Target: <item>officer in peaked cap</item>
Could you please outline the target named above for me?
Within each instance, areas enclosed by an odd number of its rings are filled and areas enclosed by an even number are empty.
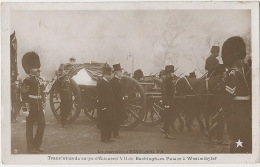
[[[24,80],[22,84],[22,93],[23,101],[26,105],[29,110],[29,114],[26,118],[26,130],[27,148],[27,152],[32,153],[43,152],[43,149],[41,147],[44,131],[46,125],[45,120],[44,112],[43,109],[43,105],[45,102],[44,90],[44,86],[41,82],[40,75],[40,65],[41,67],[39,56],[34,52],[28,52],[23,56],[22,61],[22,65],[25,71],[29,76],[29,77]],[[37,131],[35,137],[33,134],[33,129],[34,121],[38,123]]]
[[[103,68],[102,79],[97,83],[98,103],[98,118],[100,125],[99,124],[101,131],[101,141],[104,142],[112,142],[111,136],[115,119],[115,106],[114,95],[111,83],[110,82],[112,71],[111,67],[107,66],[104,66]]]
[[[223,96],[223,107],[226,117],[227,123],[227,127],[230,139],[230,152],[235,153],[252,153],[252,118],[251,99],[249,89],[243,73],[243,65],[242,61],[246,58],[246,45],[243,39],[237,35],[226,40],[223,45],[222,50],[222,57],[224,65],[228,69],[226,74],[225,81],[225,90]]]
[[[208,78],[211,74],[215,69],[219,63],[218,59],[215,57],[218,57],[219,53],[219,46],[212,46],[211,51],[211,55],[206,59],[205,70],[209,71],[208,72]]]
[[[170,126],[173,121],[177,118],[177,114],[174,111],[173,105],[174,95],[174,84],[172,81],[174,77],[174,66],[172,65],[166,65],[165,68],[165,72],[166,78],[163,80],[162,85],[161,94],[162,92],[162,101],[166,112],[163,118],[164,125],[162,130],[161,128],[161,132],[165,134],[165,137],[170,139],[174,139],[174,137],[170,135]]]
[[[137,80],[138,81],[142,80],[142,79],[144,76],[143,71],[141,69],[137,69],[134,73],[133,78]]]
[[[123,88],[123,84],[121,79],[123,74],[122,73],[122,69],[120,65],[121,64],[117,64],[113,65],[114,76],[111,80],[111,83],[114,95],[115,109],[115,119],[113,129],[113,136],[115,137],[119,137],[119,128],[121,124],[123,121],[123,110],[125,97],[124,96]]]

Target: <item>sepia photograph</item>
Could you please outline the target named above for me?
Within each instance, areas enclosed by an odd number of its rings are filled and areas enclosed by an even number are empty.
[[[231,2],[141,2],[108,3],[2,3],[2,65],[2,103],[2,154],[2,163],[7,164],[41,164],[45,162],[52,164],[126,163],[257,163],[259,159],[259,3],[255,2],[243,3]],[[31,160],[25,157],[36,157]]]

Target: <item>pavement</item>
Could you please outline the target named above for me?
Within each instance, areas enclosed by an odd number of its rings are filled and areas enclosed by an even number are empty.
[[[196,154],[198,153],[203,154],[210,153],[214,154],[219,153],[229,153],[229,146],[217,145],[215,141],[209,141],[205,134],[200,130],[197,121],[193,127],[193,132],[189,132],[185,128],[183,132],[172,134],[176,139],[166,139],[162,133],[161,135],[160,129],[161,125],[150,127],[144,126],[140,124],[136,127],[130,130],[120,130],[120,137],[115,139],[115,141],[111,143],[104,143],[100,141],[100,130],[95,125],[95,123],[85,116],[82,112],[78,119],[64,128],[62,128],[59,122],[53,116],[49,106],[46,107],[46,127],[45,129],[42,147],[44,148],[44,152],[40,154],[117,154]],[[25,116],[18,116],[18,121],[11,124],[11,149],[12,154],[27,154],[26,149],[25,126]],[[228,143],[228,137],[225,130],[224,141]]]

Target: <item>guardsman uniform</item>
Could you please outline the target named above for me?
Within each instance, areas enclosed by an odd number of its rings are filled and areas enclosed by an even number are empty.
[[[22,92],[23,102],[27,104],[28,104],[29,110],[29,114],[26,119],[26,132],[27,146],[27,150],[29,153],[33,153],[42,152],[43,150],[41,147],[44,131],[46,125],[45,120],[44,112],[43,110],[43,106],[45,102],[44,91],[44,86],[39,76],[34,76],[30,74],[30,70],[33,68],[40,68],[40,61],[39,57],[36,53],[32,52],[28,52],[23,56],[22,61],[22,65],[26,73],[30,75],[31,76],[27,78],[23,81],[22,86]],[[38,124],[37,130],[35,136],[33,134],[33,128],[34,122],[37,122]]]
[[[228,69],[225,79],[225,92],[223,96],[224,102],[223,108],[226,116],[227,124],[227,128],[230,139],[230,153],[252,153],[252,116],[251,99],[248,85],[246,81],[245,77],[243,73],[243,66],[241,66],[242,62],[246,55],[246,45],[241,37],[236,36],[230,38],[224,42],[222,50],[222,58],[224,64]]]
[[[175,87],[175,85],[174,85],[172,76],[169,76],[169,74],[174,72],[174,66],[172,65],[168,65],[165,67],[165,71],[166,77],[163,81],[162,84],[161,94],[162,92],[162,101],[165,109],[165,113],[163,116],[164,127],[160,130],[167,136],[165,137],[174,138],[170,136],[169,137],[170,131],[170,126],[177,116],[174,112],[173,106]]]
[[[108,142],[112,141],[111,139],[112,129],[114,124],[112,123],[116,120],[114,118],[115,112],[114,114],[115,109],[114,104],[114,95],[112,87],[110,81],[104,77],[97,83],[98,101],[98,119],[100,124],[101,134],[101,141],[104,142]],[[112,71],[113,70],[109,67],[103,67],[103,75],[111,75]]]
[[[113,129],[113,133],[114,137],[118,137],[119,135],[119,130],[120,126],[123,121],[123,113],[122,115],[124,104],[124,97],[123,88],[123,84],[121,80],[121,78],[116,75],[111,79],[110,83],[111,82],[112,87],[114,95],[115,111],[115,124]],[[113,65],[114,72],[117,71],[122,71],[120,64],[117,64]]]
[[[206,59],[205,70],[208,70],[208,78],[213,71],[214,71],[217,66],[218,66],[219,62],[216,57],[219,55],[219,46],[212,46],[211,51],[211,55]]]

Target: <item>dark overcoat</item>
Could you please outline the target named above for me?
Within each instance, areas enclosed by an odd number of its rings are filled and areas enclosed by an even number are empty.
[[[121,80],[122,79],[120,79],[116,77],[115,77],[113,78],[112,78],[110,82],[111,82],[112,87],[114,95],[115,111],[115,119],[120,119],[118,120],[122,119],[122,115],[124,104],[124,99],[123,84]]]
[[[110,82],[108,82],[103,79],[101,79],[97,84],[98,102],[98,117],[99,121],[111,121],[115,120],[115,110],[114,99],[114,95],[112,87]]]

